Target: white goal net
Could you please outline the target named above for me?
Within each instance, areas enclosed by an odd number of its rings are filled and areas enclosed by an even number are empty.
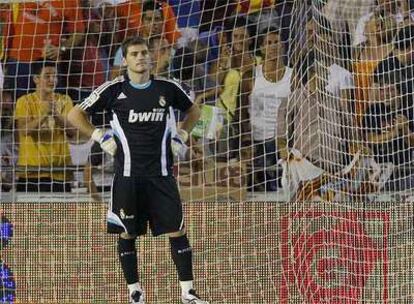
[[[414,301],[413,202],[414,175],[413,164],[414,130],[414,0],[216,0],[80,0],[28,1],[0,1],[0,119],[0,303],[126,303],[128,293],[117,258],[116,237],[106,234],[106,209],[110,201],[114,161],[91,140],[80,135],[66,119],[68,112],[104,83],[126,72],[120,47],[125,38],[135,35],[148,39],[153,75],[174,79],[190,89],[202,114],[190,136],[187,153],[175,160],[174,171],[183,201],[187,231],[194,250],[194,268],[197,290],[212,303],[410,303]],[[179,298],[179,287],[166,238],[142,237],[138,243],[140,275],[149,303],[176,303]],[[95,126],[110,128],[111,114],[103,112],[88,117]]]

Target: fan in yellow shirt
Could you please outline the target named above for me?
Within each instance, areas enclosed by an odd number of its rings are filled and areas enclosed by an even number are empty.
[[[66,118],[67,114],[73,106],[71,98],[66,95],[53,93],[57,82],[57,73],[56,64],[51,62],[35,62],[32,67],[33,78],[36,88],[35,92],[20,97],[17,101],[15,115],[19,137],[19,146],[18,165],[22,168],[27,168],[22,172],[18,172],[18,178],[17,191],[46,191],[63,192],[70,191],[71,174],[63,170],[64,167],[71,164],[71,158],[67,138],[75,135]]]

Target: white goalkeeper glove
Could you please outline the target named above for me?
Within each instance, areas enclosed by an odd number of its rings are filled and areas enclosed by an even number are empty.
[[[103,151],[104,151],[112,156],[114,156],[116,152],[117,148],[117,145],[115,140],[111,131],[97,128],[92,132],[91,138],[95,141],[99,143]]]
[[[182,129],[178,129],[175,135],[172,137],[171,142],[171,146],[172,152],[174,155],[184,159],[187,151],[188,149],[187,145],[185,144],[187,141],[189,136],[187,132],[188,131],[186,131]]]

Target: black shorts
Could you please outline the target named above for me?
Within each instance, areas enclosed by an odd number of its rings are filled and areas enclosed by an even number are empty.
[[[178,231],[183,228],[183,214],[181,201],[175,178],[171,176],[159,177],[126,177],[115,174],[112,187],[112,194],[107,216],[108,229],[108,233],[120,233],[124,232],[135,235],[146,235],[148,223],[154,236]]]

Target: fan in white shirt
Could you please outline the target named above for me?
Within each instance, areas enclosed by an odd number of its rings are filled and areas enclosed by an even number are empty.
[[[275,29],[271,28],[262,33],[259,38],[260,49],[264,57],[263,62],[255,67],[253,78],[251,85],[249,109],[255,152],[254,172],[256,172],[256,176],[253,182],[257,189],[261,189],[269,191],[274,191],[277,187],[275,166],[277,162],[276,134],[277,118],[277,113],[282,100],[288,98],[290,92],[290,82],[292,71],[289,67],[285,66],[283,57],[284,53],[279,31]]]

